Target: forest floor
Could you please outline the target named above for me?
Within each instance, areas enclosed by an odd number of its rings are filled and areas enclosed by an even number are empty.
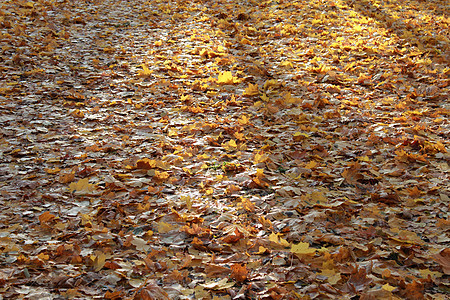
[[[449,6],[447,1],[386,0],[232,1],[2,0],[0,12],[0,299],[447,299],[450,289],[449,206],[450,88]]]

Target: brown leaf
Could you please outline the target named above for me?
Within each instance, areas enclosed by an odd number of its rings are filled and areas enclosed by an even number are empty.
[[[413,281],[413,282],[406,284],[405,288],[401,294],[404,299],[412,300],[423,299],[424,299],[424,293],[423,295],[424,288],[423,284],[417,281]]]
[[[432,256],[433,259],[440,264],[443,270],[443,271],[446,275],[450,275],[450,248],[445,248],[439,253]]]
[[[361,268],[357,266],[353,270],[346,284],[349,291],[356,293],[360,292],[366,289],[368,286],[372,281],[372,279],[368,278],[367,275],[365,268]]]
[[[151,281],[148,281],[144,287],[139,289],[135,294],[133,298],[135,300],[170,300],[168,293],[158,286],[154,281],[150,280]]]
[[[136,168],[140,169],[144,169],[146,170],[154,168],[156,168],[156,162],[157,161],[146,158],[145,158],[138,160],[136,163]]]

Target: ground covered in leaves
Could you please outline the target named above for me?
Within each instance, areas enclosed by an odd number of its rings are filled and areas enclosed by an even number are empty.
[[[0,298],[20,299],[446,299],[450,289],[449,152],[449,7],[447,1],[310,0],[306,1],[230,1],[4,0],[0,5],[0,258]]]

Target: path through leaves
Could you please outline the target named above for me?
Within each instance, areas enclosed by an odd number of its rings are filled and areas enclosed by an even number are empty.
[[[450,256],[449,189],[449,13],[447,1],[352,1],[348,0],[274,1],[228,1],[4,0],[0,5],[0,205],[0,292],[4,299],[355,299],[444,299],[449,293]]]

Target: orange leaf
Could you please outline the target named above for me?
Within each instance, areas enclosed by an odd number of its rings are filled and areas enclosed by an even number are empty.
[[[244,237],[243,233],[242,233],[236,228],[233,234],[230,234],[222,238],[223,242],[228,243],[235,243],[239,241],[240,239]]]
[[[231,267],[231,272],[232,272],[230,276],[234,279],[239,282],[242,282],[246,280],[248,275],[248,270],[246,267],[246,265],[237,264],[233,264]]]
[[[68,183],[73,181],[75,177],[75,173],[73,171],[72,173],[60,174],[60,176],[58,180],[59,182],[65,184],[63,183]]]
[[[49,222],[55,219],[56,217],[56,216],[47,211],[45,212],[39,216],[39,220],[41,223],[41,224]]]

